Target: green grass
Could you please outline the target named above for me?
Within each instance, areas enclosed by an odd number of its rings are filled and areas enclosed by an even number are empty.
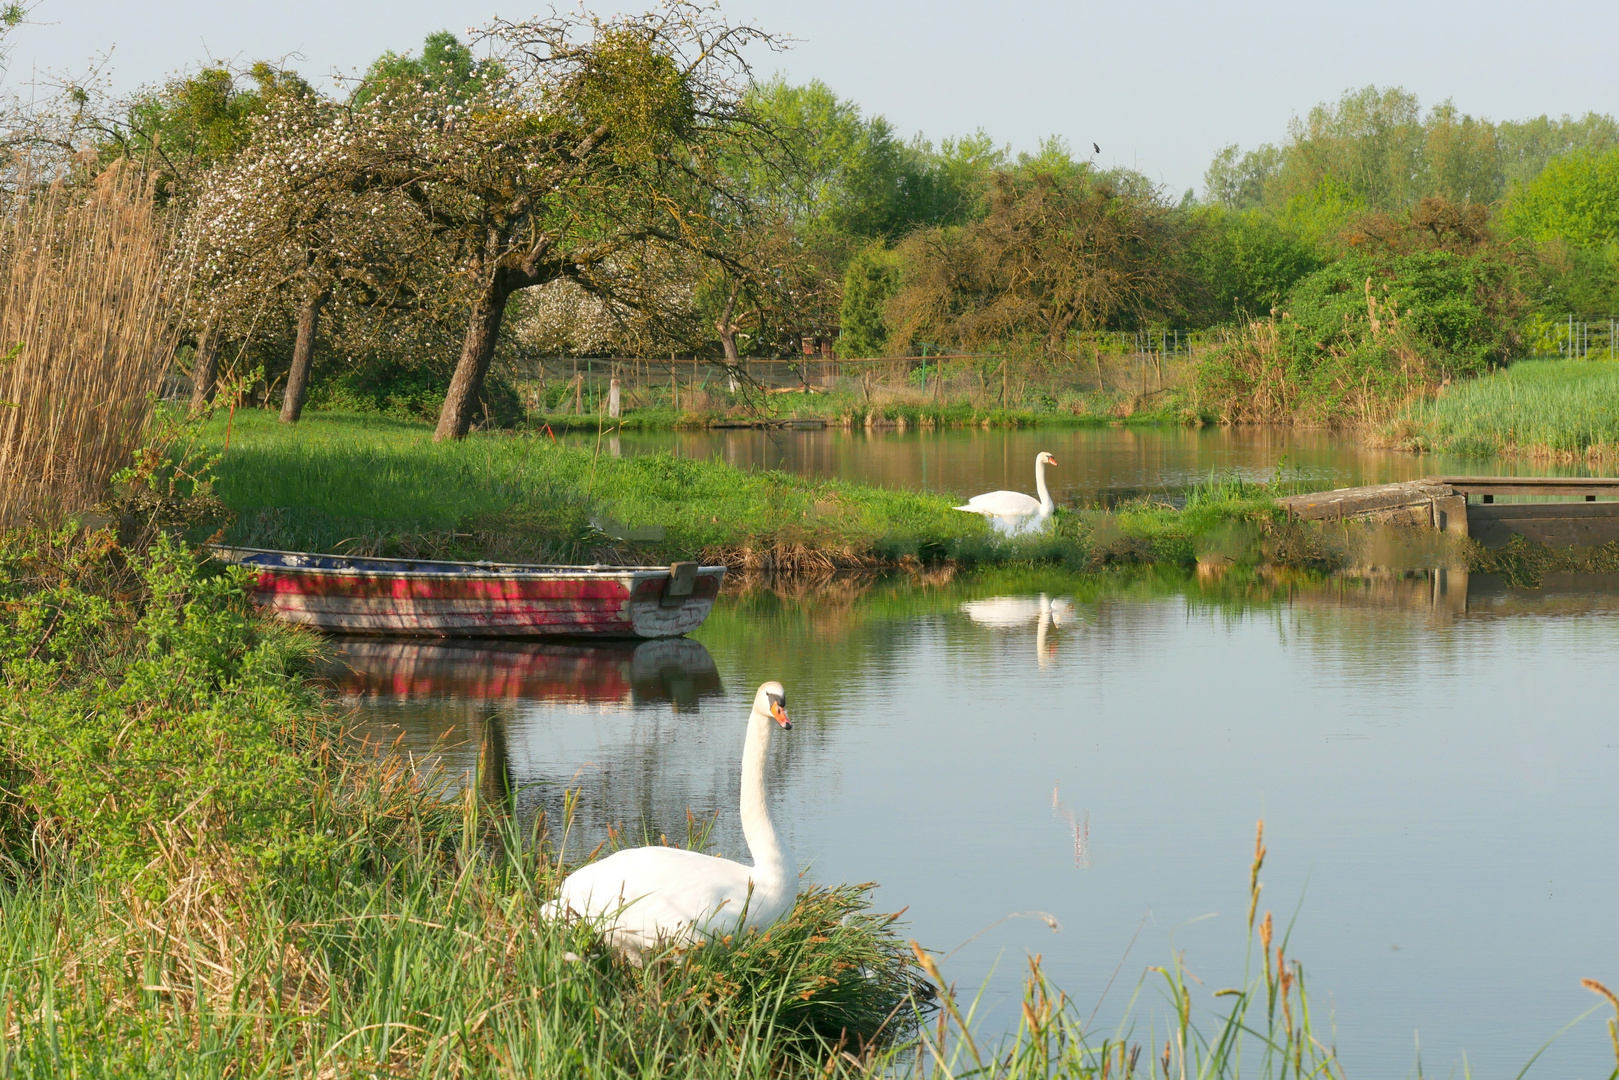
[[[1619,455],[1619,365],[1608,361],[1525,360],[1492,375],[1449,386],[1442,396],[1414,405],[1381,430],[1381,440],[1398,448],[1470,456],[1506,455],[1559,460],[1607,460]]]
[[[1267,520],[1274,515],[1264,486],[1216,483],[1191,498],[1185,512],[1146,504],[1115,514],[1061,512],[1043,537],[1009,541],[996,537],[981,518],[953,510],[949,496],[808,479],[780,471],[741,470],[721,462],[656,455],[614,458],[602,448],[563,447],[543,433],[476,435],[461,442],[433,443],[429,426],[373,416],[310,413],[296,426],[281,425],[266,411],[241,411],[232,419],[229,446],[217,466],[216,495],[235,515],[225,538],[249,546],[361,553],[555,561],[659,561],[697,557],[749,568],[810,571],[942,562],[981,563],[1054,561],[1077,567],[1121,561],[1193,562],[1197,553],[1194,535],[1236,519]],[[223,449],[226,418],[216,415],[203,432],[206,442]]]

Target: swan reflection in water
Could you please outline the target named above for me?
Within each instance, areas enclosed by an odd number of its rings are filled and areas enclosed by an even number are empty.
[[[507,727],[527,703],[591,707],[611,713],[665,705],[677,713],[697,709],[701,701],[724,693],[714,659],[700,642],[684,638],[590,643],[530,641],[408,641],[336,637],[331,640],[333,661],[326,674],[347,703],[360,707],[360,724],[376,738],[454,774],[477,775],[487,797],[501,801],[543,777],[525,761],[528,748],[510,745]]]
[[[1032,623],[1036,630],[1036,656],[1038,665],[1043,668],[1049,666],[1056,651],[1056,642],[1050,639],[1050,630],[1074,623],[1078,619],[1072,597],[1053,597],[1041,592],[1036,596],[1000,596],[964,602],[960,608],[973,622],[988,627],[1005,630],[1026,628]]]
[[[1081,869],[1089,869],[1091,865],[1088,810],[1078,817],[1074,811],[1061,801],[1060,792],[1060,784],[1054,784],[1051,799],[1053,816],[1063,820],[1072,834],[1074,867]]]

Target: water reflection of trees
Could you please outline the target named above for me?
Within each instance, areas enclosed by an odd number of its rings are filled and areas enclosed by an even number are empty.
[[[1510,589],[1498,578],[1448,570],[1372,570],[1331,575],[1278,568],[1240,566],[1204,577],[1189,569],[1150,567],[1105,574],[1002,570],[960,576],[936,575],[930,579],[843,581],[824,589],[757,587],[720,605],[700,633],[724,669],[747,672],[747,679],[779,677],[814,706],[830,714],[856,689],[892,679],[906,669],[910,655],[923,640],[942,647],[954,673],[989,673],[1014,653],[1037,654],[1041,594],[1065,606],[1049,629],[1049,640],[1073,662],[1146,657],[1164,620],[1202,619],[1211,627],[1233,632],[1260,620],[1319,658],[1365,672],[1391,671],[1465,647],[1457,626],[1516,615],[1544,617],[1619,610],[1619,576],[1575,575],[1548,578],[1540,590]],[[988,627],[974,617],[985,601],[1004,601],[1019,614],[1008,626]]]

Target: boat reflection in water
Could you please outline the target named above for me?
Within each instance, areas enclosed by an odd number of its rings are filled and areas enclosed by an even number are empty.
[[[331,673],[341,693],[358,697],[404,700],[419,698],[450,698],[470,701],[529,700],[580,703],[621,703],[627,706],[670,701],[678,708],[695,706],[700,698],[722,692],[716,664],[702,643],[684,638],[582,644],[508,641],[420,642],[366,638],[334,638],[334,655],[341,668]]]
[[[523,816],[540,809],[552,810],[553,795],[575,780],[571,771],[558,768],[536,728],[539,721],[571,714],[587,715],[696,712],[702,701],[724,693],[714,659],[700,642],[684,638],[590,643],[533,641],[415,641],[338,637],[331,639],[333,662],[326,674],[346,704],[356,707],[354,720],[360,735],[409,755],[425,768],[440,767],[454,790],[475,777],[486,798],[509,803]]]

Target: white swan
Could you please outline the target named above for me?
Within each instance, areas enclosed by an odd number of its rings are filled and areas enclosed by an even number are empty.
[[[798,875],[791,855],[776,833],[768,812],[764,774],[773,723],[790,730],[783,685],[773,681],[760,685],[749,716],[741,768],[740,818],[754,866],[665,845],[628,849],[576,870],[565,879],[556,898],[542,907],[544,917],[567,915],[600,920],[610,945],[638,963],[642,952],[662,943],[693,943],[704,938],[771,925],[791,909],[797,895]]]
[[[1046,451],[1037,455],[1035,467],[1038,500],[1023,493],[1003,490],[978,495],[971,498],[966,505],[954,507],[954,509],[983,515],[993,527],[1003,534],[1009,536],[1038,532],[1044,529],[1055,507],[1046,485],[1044,469],[1046,464],[1056,465],[1056,459]]]

